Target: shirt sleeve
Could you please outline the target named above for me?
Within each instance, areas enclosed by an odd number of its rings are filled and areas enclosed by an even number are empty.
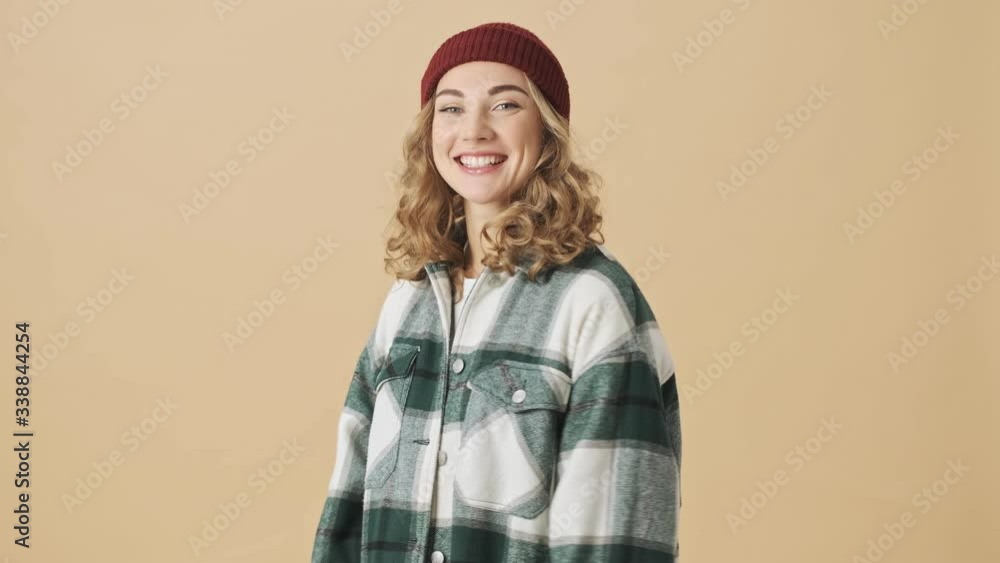
[[[586,316],[593,322],[591,329],[583,329],[576,349],[580,371],[575,373],[568,407],[559,441],[559,461],[550,509],[550,548],[552,561],[610,561],[634,563],[673,563],[679,560],[679,544],[677,536],[680,501],[681,434],[678,397],[673,363],[654,316],[636,287],[629,299],[615,299]]]
[[[312,551],[312,563],[358,563],[361,559],[361,544],[364,488],[369,432],[374,403],[374,393],[370,386],[377,361],[374,343],[376,333],[373,329],[357,362],[338,422],[335,464],[320,518]]]

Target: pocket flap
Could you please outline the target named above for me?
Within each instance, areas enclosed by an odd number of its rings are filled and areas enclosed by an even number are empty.
[[[502,360],[472,376],[467,384],[470,389],[485,394],[506,405],[510,410],[518,411],[542,408],[563,411],[568,399],[570,384],[539,366]]]
[[[377,373],[374,383],[374,388],[376,393],[384,382],[410,375],[415,364],[418,355],[420,351],[420,346],[416,345],[401,343],[396,343],[391,348],[381,368]]]

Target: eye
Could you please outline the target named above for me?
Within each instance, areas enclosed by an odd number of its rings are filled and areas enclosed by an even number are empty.
[[[446,106],[436,111],[443,113],[457,113],[461,111],[461,108],[454,106]],[[510,106],[511,109],[519,109],[522,107],[515,102],[502,102],[495,107],[497,108],[501,108],[504,106]]]

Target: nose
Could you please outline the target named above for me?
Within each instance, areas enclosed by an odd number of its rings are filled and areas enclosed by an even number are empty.
[[[478,110],[468,110],[463,117],[460,131],[460,135],[463,141],[480,140],[488,140],[492,138],[493,132],[485,112]]]

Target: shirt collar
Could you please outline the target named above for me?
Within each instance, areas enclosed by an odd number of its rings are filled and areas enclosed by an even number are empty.
[[[514,263],[515,273],[519,272],[526,273],[534,261],[532,257],[526,253],[522,253],[518,259]],[[448,265],[447,261],[440,260],[442,261],[428,261],[425,265],[425,270],[430,274],[448,269]],[[496,271],[491,268],[484,266],[487,270]]]

